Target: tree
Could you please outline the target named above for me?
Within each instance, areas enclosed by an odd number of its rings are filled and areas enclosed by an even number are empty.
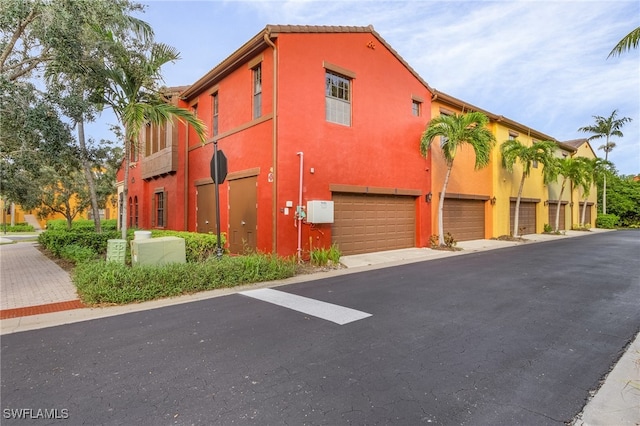
[[[551,141],[543,141],[537,142],[530,146],[524,144],[516,139],[504,141],[500,147],[502,158],[502,165],[508,172],[513,172],[514,165],[518,162],[522,165],[522,174],[517,197],[516,203],[514,223],[514,237],[519,237],[519,209],[525,180],[530,174],[533,163],[541,163],[544,169],[553,162],[553,153],[556,147],[555,143]]]
[[[546,183],[554,182],[562,175],[561,189],[558,196],[554,232],[559,232],[559,222],[562,198],[567,182],[571,182],[575,185],[581,185],[584,179],[585,171],[581,162],[571,157],[564,158],[556,158],[549,166],[545,168],[544,179]]]
[[[605,138],[605,143],[598,148],[605,152],[605,160],[608,161],[608,155],[616,146],[615,142],[610,140],[611,136],[623,137],[623,134],[620,129],[627,123],[633,120],[630,117],[616,118],[618,110],[614,110],[609,117],[593,116],[595,123],[594,125],[586,126],[577,129],[580,131],[593,134],[588,139],[589,141],[602,138]],[[607,185],[606,176],[604,176],[603,187],[603,200],[602,204],[603,214],[607,214]]]
[[[485,167],[489,164],[491,151],[495,143],[495,137],[485,126],[490,122],[487,116],[479,112],[471,112],[464,114],[442,115],[431,120],[420,141],[420,149],[422,156],[426,158],[433,142],[436,137],[440,137],[440,145],[447,167],[446,173],[439,201],[438,216],[439,245],[444,246],[443,208],[446,191],[457,150],[466,145],[470,145],[475,153],[475,169],[477,170]]]
[[[626,51],[637,48],[640,40],[640,27],[637,27],[619,41],[619,42],[612,50],[609,54],[607,58],[614,56],[614,57],[620,55]]]
[[[611,167],[611,163],[600,158],[593,158],[591,159],[583,157],[579,157],[575,159],[583,164],[580,165],[583,169],[583,178],[579,186],[582,190],[583,196],[583,205],[581,215],[580,224],[581,228],[585,226],[587,200],[590,194],[591,188],[595,182],[597,182],[602,177],[603,179],[605,175],[610,174]]]
[[[58,106],[76,127],[79,147],[78,154],[91,196],[94,221],[97,233],[101,231],[96,191],[86,145],[84,130],[85,119],[92,120],[95,108],[88,100],[92,91],[101,86],[96,73],[89,72],[93,67],[89,63],[103,60],[110,45],[103,43],[102,33],[109,32],[118,38],[126,38],[132,35],[148,38],[152,36],[152,31],[148,24],[132,16],[131,13],[144,10],[142,6],[127,0],[29,0],[4,0],[0,5],[0,73],[9,82],[19,82],[34,78],[34,71],[42,71],[46,77],[49,100]]]
[[[86,33],[93,26],[112,30],[125,26],[143,32],[149,31],[148,25],[129,14],[143,10],[143,6],[127,0],[3,0],[0,4],[0,72],[9,82],[30,77],[37,70],[54,62],[82,64],[83,49],[86,45]]]
[[[100,99],[106,106],[111,108],[124,129],[124,200],[128,197],[130,154],[132,149],[137,149],[136,145],[143,127],[147,124],[160,125],[175,119],[193,127],[202,142],[206,139],[206,125],[188,110],[169,103],[164,97],[158,83],[161,79],[161,66],[179,59],[179,54],[175,49],[164,44],[154,43],[128,45],[116,44],[119,48],[117,54],[107,62],[101,71],[105,77],[106,85]],[[122,239],[126,239],[127,231],[126,221],[122,222]],[[122,217],[127,217],[127,205],[123,202]]]

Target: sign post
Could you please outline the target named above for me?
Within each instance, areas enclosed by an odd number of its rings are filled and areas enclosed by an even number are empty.
[[[227,160],[222,150],[219,151],[217,145],[217,139],[214,142],[214,154],[210,164],[211,177],[215,185],[215,200],[216,222],[217,233],[216,252],[217,259],[222,259],[223,251],[221,244],[220,217],[219,190],[219,184],[223,183],[227,175]]]

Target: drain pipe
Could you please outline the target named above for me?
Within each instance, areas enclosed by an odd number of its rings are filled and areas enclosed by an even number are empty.
[[[296,224],[297,228],[297,250],[298,262],[301,262],[302,249],[301,245],[302,221],[303,217],[302,212],[302,204],[303,182],[303,162],[304,152],[299,152],[296,154],[300,156],[299,186],[298,205],[296,211],[297,220]]]
[[[268,26],[263,37],[264,41],[272,48],[273,54],[273,91],[272,100],[273,104],[272,133],[272,172],[273,176],[272,189],[272,253],[277,254],[277,187],[278,180],[277,159],[277,120],[278,112],[277,107],[278,85],[278,61],[276,45],[270,39],[271,32]]]

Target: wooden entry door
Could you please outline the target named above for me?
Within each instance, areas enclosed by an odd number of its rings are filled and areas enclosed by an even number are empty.
[[[200,233],[210,233],[217,234],[216,221],[215,196],[215,184],[211,183],[197,186],[196,191],[197,206],[196,231]]]
[[[243,253],[247,251],[255,251],[256,247],[257,219],[257,176],[243,178],[229,181],[229,249],[231,253]]]

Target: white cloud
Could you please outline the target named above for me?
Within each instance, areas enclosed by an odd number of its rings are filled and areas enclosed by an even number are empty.
[[[560,140],[566,140],[588,136],[576,130],[593,122],[592,115],[608,116],[614,109],[635,120],[623,129],[625,136],[610,156],[620,171],[625,174],[640,173],[640,50],[629,52],[619,58],[607,59],[608,52],[621,38],[638,25],[640,3],[632,1],[362,1],[251,1],[151,2],[143,18],[152,24],[160,40],[177,47],[182,53],[183,60],[165,70],[168,85],[191,84],[268,24],[333,25],[373,25],[376,30],[431,86],[497,114],[501,114]]]

